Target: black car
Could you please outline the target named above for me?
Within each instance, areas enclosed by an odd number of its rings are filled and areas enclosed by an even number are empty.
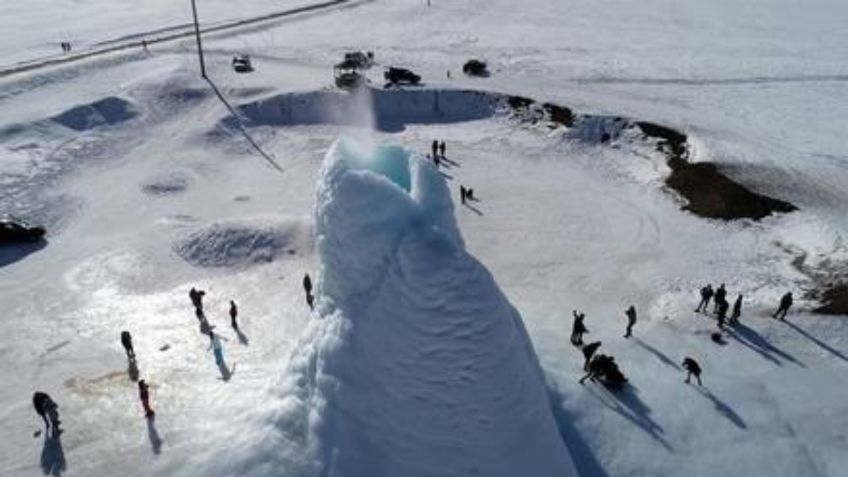
[[[463,71],[465,74],[470,76],[487,77],[489,76],[489,71],[485,62],[480,60],[475,59],[471,59],[463,65]]]
[[[421,79],[420,76],[407,69],[394,67],[390,67],[384,72],[384,77],[388,83],[397,85],[401,84],[418,85]]]
[[[249,55],[245,54],[233,56],[232,65],[235,72],[242,73],[248,73],[253,71],[252,63]]]
[[[45,228],[41,226],[31,226],[22,221],[10,219],[0,219],[0,244],[21,243],[30,243],[42,240],[46,232]]]

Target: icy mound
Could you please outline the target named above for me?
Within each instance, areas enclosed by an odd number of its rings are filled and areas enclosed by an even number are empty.
[[[294,253],[305,244],[309,235],[305,225],[295,222],[281,223],[263,219],[254,219],[243,222],[216,223],[192,234],[174,246],[174,251],[188,263],[201,267],[228,267],[270,262],[284,253]]]
[[[458,475],[560,477],[576,475],[568,450],[561,440],[552,415],[540,367],[521,320],[485,268],[466,252],[453,217],[453,208],[445,181],[428,163],[412,158],[400,147],[380,147],[370,152],[349,140],[336,142],[323,165],[317,200],[317,247],[322,264],[318,289],[318,314],[297,346],[291,364],[260,427],[269,433],[244,432],[229,447],[247,454],[215,472],[236,475],[405,476]]]

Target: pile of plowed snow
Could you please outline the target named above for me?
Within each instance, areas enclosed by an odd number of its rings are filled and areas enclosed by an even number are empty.
[[[188,263],[201,267],[225,267],[242,266],[269,262],[284,254],[293,254],[306,245],[309,238],[309,231],[306,225],[296,221],[283,222],[260,218],[245,221],[214,223],[191,234],[174,245],[174,251]]]
[[[331,147],[322,169],[316,204],[317,248],[321,262],[316,313],[305,334],[299,342],[281,382],[272,391],[265,411],[252,419],[251,429],[241,429],[228,443],[228,462],[211,473],[234,475],[433,476],[464,475],[558,477],[576,475],[568,450],[558,434],[539,363],[520,317],[484,267],[466,251],[453,216],[453,207],[445,180],[428,162],[414,158],[403,148],[382,146],[372,150],[344,138]]]

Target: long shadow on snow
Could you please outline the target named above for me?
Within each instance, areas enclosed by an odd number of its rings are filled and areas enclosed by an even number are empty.
[[[848,361],[848,357],[839,351],[822,341],[810,334],[802,328],[798,326],[791,322],[784,320],[784,322],[791,328],[803,336],[811,341],[824,350],[832,354],[838,358],[844,361]]]
[[[44,475],[48,475],[58,477],[66,470],[66,461],[64,452],[59,434],[55,433],[51,430],[45,432],[45,437],[42,452],[40,458],[40,464]]]
[[[782,367],[782,362],[777,357],[795,364],[801,367],[806,367],[803,363],[787,353],[774,346],[753,329],[739,322],[731,328],[731,332],[728,335],[756,352],[765,358]]]
[[[47,246],[47,240],[39,240],[38,242],[22,244],[0,245],[0,267],[6,266],[16,262],[35,252],[39,251]]]
[[[562,404],[564,399],[555,383],[548,379],[548,395],[551,407],[560,436],[571,454],[572,459],[581,477],[608,477],[608,473],[604,470],[585,440],[574,424],[575,416],[567,411]]]
[[[646,343],[638,337],[634,337],[634,341],[641,347],[659,359],[663,363],[679,371],[681,370],[680,366],[668,357],[668,356],[652,346]]]
[[[702,388],[699,386],[695,388],[699,391],[699,393],[711,401],[714,405],[717,411],[729,420],[740,429],[747,429],[747,426],[744,420],[729,406],[719,399],[708,390]]]
[[[670,452],[674,451],[673,447],[663,438],[664,429],[650,417],[651,409],[638,397],[638,389],[630,383],[620,390],[609,392],[603,385],[594,386],[590,384],[586,386],[587,391],[606,406],[639,427]],[[612,399],[605,398],[604,395],[612,397]],[[601,388],[601,392],[593,390]]]

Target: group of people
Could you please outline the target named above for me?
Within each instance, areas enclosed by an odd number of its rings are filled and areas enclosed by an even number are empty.
[[[474,196],[474,192],[473,188],[467,188],[463,185],[460,185],[460,196],[462,205],[466,204],[466,201],[469,200],[473,201],[478,200]]]
[[[446,145],[444,141],[433,140],[431,146],[432,159],[437,167],[440,166],[442,160],[446,158]]]
[[[132,334],[125,330],[120,333],[120,340],[127,356],[128,361],[130,365],[130,370],[135,370],[136,375],[131,372],[131,379],[136,380],[138,371],[136,356],[132,340]],[[148,419],[152,419],[155,414],[150,404],[150,396],[149,385],[142,379],[137,381],[139,396],[145,415]]]
[[[733,306],[732,311],[728,321],[727,313],[730,306],[727,300],[727,293],[724,282],[714,291],[712,285],[708,284],[700,290],[701,300],[694,312],[700,312],[707,313],[709,308],[710,300],[713,299],[713,313],[717,317],[719,329],[723,330],[726,323],[733,325],[737,324],[742,311],[743,295],[738,294]]]
[[[582,385],[588,378],[592,381],[601,381],[605,386],[615,389],[620,389],[628,380],[618,366],[613,356],[597,353],[602,344],[601,340],[584,344],[583,335],[590,332],[585,324],[585,314],[574,309],[572,331],[570,340],[573,345],[581,350],[584,358],[583,370],[587,373],[578,380]],[[691,376],[695,377],[699,385],[701,385],[701,367],[692,357],[686,357],[681,364],[687,372],[686,383],[690,382]],[[635,306],[631,305],[624,311],[627,318],[627,326],[624,338],[632,337],[632,330],[637,320]]]
[[[60,45],[62,49],[63,52],[66,53],[70,52],[72,48],[70,43],[68,42],[61,42]]]

